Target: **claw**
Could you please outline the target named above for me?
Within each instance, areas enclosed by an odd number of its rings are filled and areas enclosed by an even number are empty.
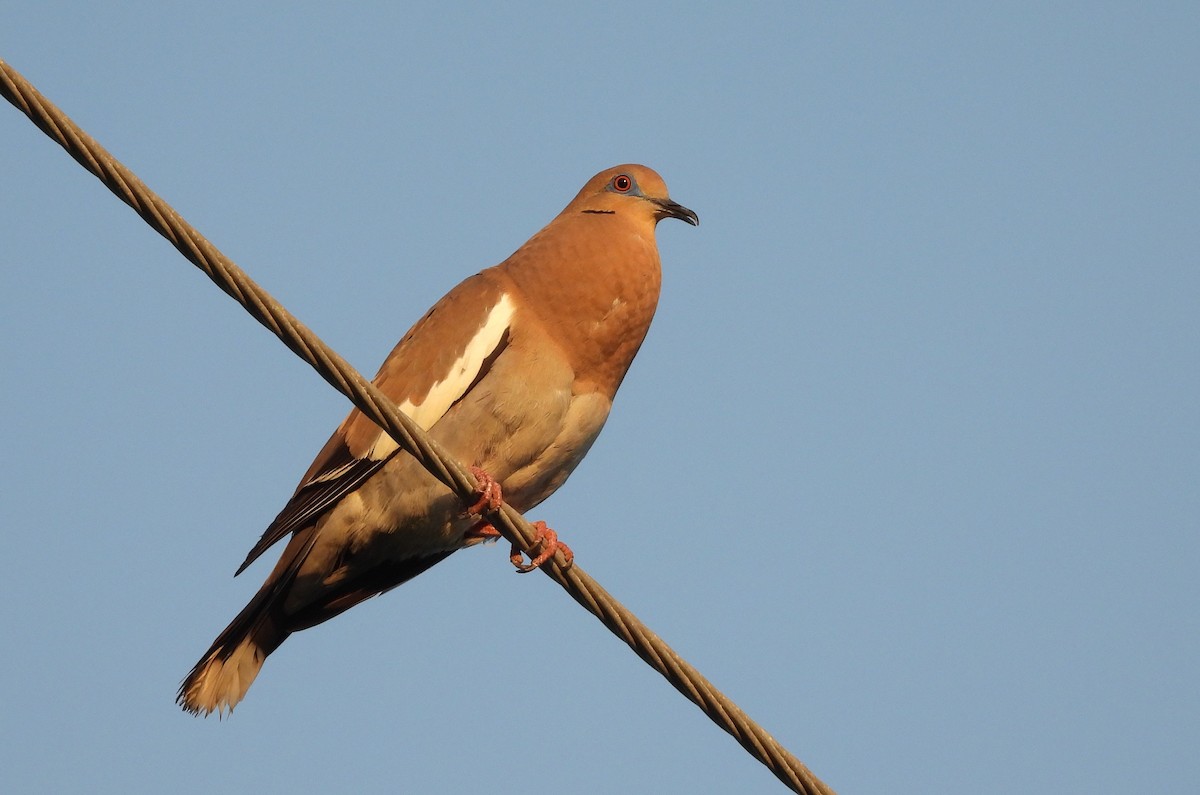
[[[482,514],[485,509],[492,511],[497,510],[503,502],[502,488],[499,482],[494,479],[485,470],[478,466],[471,466],[469,470],[478,482],[478,500],[464,511],[465,515]]]
[[[481,520],[468,529],[464,535],[464,543],[469,544],[484,542],[494,542],[503,536],[489,521]]]
[[[540,550],[528,563],[524,563],[524,553],[516,543],[511,546],[510,559],[518,573],[527,573],[540,567],[560,550],[565,558],[564,569],[570,568],[573,561],[573,552],[566,544],[559,541],[556,532],[548,527],[544,521],[537,521],[532,524]],[[496,511],[503,503],[502,486],[480,466],[472,466],[469,470],[478,482],[478,500],[464,510],[464,515],[480,515],[487,511]],[[502,535],[488,520],[482,519],[465,532],[464,541],[470,543],[496,540]]]
[[[527,565],[523,561],[523,555],[521,549],[514,544],[511,551],[510,558],[518,573],[528,573],[539,567],[552,557],[556,551],[561,551],[565,558],[564,569],[569,569],[573,562],[573,551],[564,543],[559,541],[556,532],[548,527],[544,521],[538,521],[533,523],[538,543],[541,545],[541,551]]]

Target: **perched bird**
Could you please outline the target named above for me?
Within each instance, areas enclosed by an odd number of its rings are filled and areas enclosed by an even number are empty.
[[[502,263],[466,279],[435,304],[398,343],[382,365],[373,382],[456,459],[471,466],[483,482],[480,502],[465,509],[460,500],[358,410],[351,411],[316,457],[291,498],[238,569],[240,573],[272,545],[290,535],[282,555],[260,590],[220,635],[182,683],[176,700],[188,713],[231,710],[242,699],[266,659],[292,632],[312,627],[425,571],[457,550],[496,534],[477,513],[497,501],[499,483],[505,500],[522,513],[539,504],[565,481],[600,433],[615,394],[647,332],[657,303],[662,278],[654,230],[659,219],[677,218],[696,226],[698,215],[670,199],[662,177],[643,165],[620,165],[595,175],[557,217]],[[555,549],[553,535],[548,532],[535,566]]]

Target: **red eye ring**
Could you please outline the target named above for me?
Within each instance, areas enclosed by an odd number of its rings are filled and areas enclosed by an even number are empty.
[[[616,192],[625,193],[632,189],[634,183],[630,177],[624,174],[620,174],[613,177],[611,181],[611,186]]]

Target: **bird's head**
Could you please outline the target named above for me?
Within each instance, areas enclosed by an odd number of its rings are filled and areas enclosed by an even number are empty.
[[[617,215],[647,222],[652,226],[664,218],[677,218],[693,225],[699,225],[698,217],[696,213],[670,199],[665,181],[653,170],[643,165],[626,164],[607,169],[594,176],[567,207],[563,214]]]

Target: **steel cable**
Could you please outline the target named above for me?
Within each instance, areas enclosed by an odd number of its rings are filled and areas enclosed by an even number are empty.
[[[286,310],[140,180],[0,58],[0,93],[137,213],[213,281],[374,422],[387,431],[401,447],[419,460],[430,472],[470,505],[478,495],[474,476],[450,457],[373,385]],[[561,554],[540,568],[640,656],[796,793],[832,795],[833,791],[685,660],[575,564],[563,571]],[[505,503],[489,518],[509,542],[515,541],[527,553],[536,552],[536,533],[520,513]]]

